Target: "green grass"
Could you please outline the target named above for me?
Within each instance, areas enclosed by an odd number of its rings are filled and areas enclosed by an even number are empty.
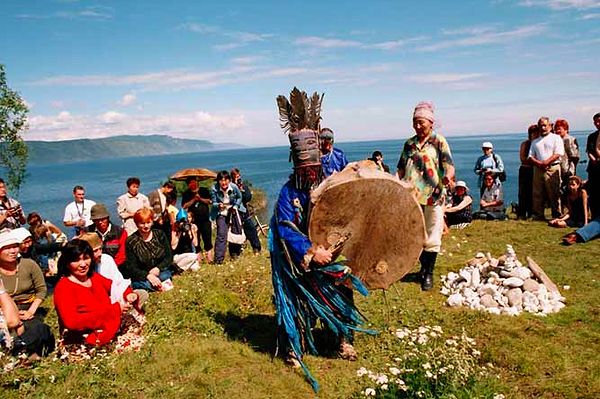
[[[363,387],[355,372],[362,365],[372,370],[383,369],[395,354],[390,329],[439,324],[447,333],[460,335],[463,330],[476,341],[484,363],[491,362],[496,368],[498,378],[483,379],[460,397],[488,397],[495,392],[518,398],[600,398],[599,315],[600,240],[565,248],[558,244],[565,230],[552,229],[541,223],[510,221],[506,222],[477,222],[463,231],[452,231],[444,238],[443,255],[438,258],[435,291],[423,293],[417,284],[400,282],[385,293],[375,291],[367,298],[356,299],[358,306],[368,318],[370,325],[381,332],[377,337],[357,333],[355,345],[359,353],[359,361],[352,363],[331,357],[306,356],[306,363],[321,384],[321,392],[316,396],[300,372],[287,368],[280,359],[272,360],[275,324],[271,299],[270,264],[266,254],[255,257],[248,251],[237,261],[221,267],[210,265],[198,272],[177,277],[173,291],[152,296],[148,305],[147,343],[141,351],[70,365],[44,360],[34,368],[17,370],[0,374],[0,397],[50,398],[54,397],[211,398],[354,398]],[[465,309],[451,309],[443,305],[446,298],[439,293],[439,275],[458,270],[476,251],[491,252],[494,256],[503,253],[506,244],[512,244],[522,261],[528,255],[533,257],[559,286],[570,285],[570,290],[562,292],[568,304],[560,313],[543,318],[527,314],[516,317],[497,316]],[[56,328],[55,312],[51,310],[46,320]],[[49,299],[44,306],[52,307]]]

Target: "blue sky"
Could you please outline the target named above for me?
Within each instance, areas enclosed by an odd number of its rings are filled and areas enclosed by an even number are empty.
[[[286,139],[278,125],[275,96],[288,93],[294,85],[309,92],[324,92],[323,125],[334,129],[338,141],[402,138],[412,134],[411,115],[414,105],[423,99],[435,102],[440,131],[447,135],[496,134],[523,131],[541,115],[569,120],[572,130],[592,130],[591,116],[600,110],[600,0],[359,1],[95,1],[59,0],[31,1],[3,0],[0,6],[0,63],[5,64],[10,86],[19,91],[31,107],[30,128],[24,138],[51,140],[131,134],[161,134],[261,146],[286,144]]]

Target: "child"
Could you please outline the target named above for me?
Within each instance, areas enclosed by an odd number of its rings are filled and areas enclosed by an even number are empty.
[[[563,216],[553,219],[549,223],[550,226],[559,228],[570,227],[581,227],[588,223],[588,196],[586,190],[582,188],[583,184],[582,179],[578,176],[573,175],[568,178],[568,190],[564,197],[565,209]]]

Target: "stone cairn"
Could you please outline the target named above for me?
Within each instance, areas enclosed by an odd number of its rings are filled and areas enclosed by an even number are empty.
[[[507,245],[506,253],[498,258],[493,258],[490,253],[484,254],[480,252],[472,259],[458,273],[452,272],[442,276],[442,283],[441,294],[448,296],[446,304],[451,307],[466,306],[472,309],[482,310],[494,314],[518,315],[525,311],[542,316],[560,311],[564,306],[565,299],[560,293],[557,287],[538,265],[529,256],[525,267],[517,258],[512,245]]]

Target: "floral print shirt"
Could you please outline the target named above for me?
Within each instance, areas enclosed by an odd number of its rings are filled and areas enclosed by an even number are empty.
[[[404,175],[403,179],[413,185],[417,191],[416,199],[422,205],[439,205],[443,202],[445,195],[445,187],[443,183],[443,178],[449,167],[453,165],[453,161],[449,145],[444,137],[434,132],[432,132],[422,146],[419,144],[419,140],[416,135],[408,139],[405,143],[397,166],[398,170],[403,171]]]

